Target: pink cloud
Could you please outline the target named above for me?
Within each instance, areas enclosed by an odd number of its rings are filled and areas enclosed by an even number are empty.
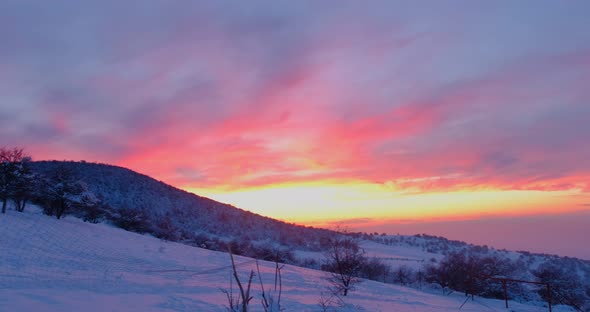
[[[450,190],[467,188],[538,189],[587,188],[590,154],[583,134],[590,131],[587,106],[590,96],[585,85],[590,77],[589,49],[548,48],[533,55],[490,51],[473,51],[472,59],[462,58],[465,47],[474,47],[483,37],[466,42],[460,41],[478,33],[452,22],[449,28],[428,27],[403,19],[392,19],[373,8],[365,12],[353,4],[339,13],[322,8],[309,13],[296,5],[293,11],[253,17],[238,10],[218,10],[217,5],[200,5],[193,11],[176,11],[164,16],[165,25],[144,24],[142,12],[129,17],[128,28],[117,29],[117,24],[98,24],[91,34],[108,42],[108,51],[93,58],[92,66],[60,66],[82,69],[70,72],[54,87],[39,86],[40,109],[33,109],[47,124],[24,127],[14,135],[28,139],[31,145],[46,144],[46,129],[55,129],[56,140],[46,147],[51,156],[69,155],[115,162],[177,185],[208,187],[227,185],[236,188],[286,182],[323,180],[344,181],[395,182],[399,187],[429,190]],[[200,173],[195,181],[179,172],[179,168]],[[47,102],[48,95],[64,95],[64,103]],[[112,19],[127,22],[126,14],[118,14]],[[528,51],[525,41],[522,47],[517,51]],[[455,12],[458,20],[468,18]]]
[[[258,94],[254,102],[234,111],[211,127],[201,128],[187,125],[182,111],[170,114],[153,127],[154,133],[136,139],[137,144],[149,146],[155,136],[157,142],[166,140],[172,143],[145,150],[135,150],[135,156],[121,162],[139,165],[143,159],[179,159],[181,164],[192,163],[211,178],[197,183],[230,183],[237,187],[319,179],[353,179],[380,182],[393,180],[401,187],[416,187],[426,190],[447,190],[465,188],[484,188],[558,190],[582,187],[589,171],[571,172],[567,170],[562,174],[547,173],[542,167],[547,161],[560,168],[546,153],[545,146],[535,146],[525,142],[526,136],[513,138],[494,135],[493,130],[473,124],[473,134],[468,130],[456,140],[444,136],[456,119],[477,107],[481,107],[481,113],[505,114],[510,112],[509,107],[518,95],[513,86],[536,72],[521,71],[516,75],[498,72],[497,76],[458,86],[427,101],[408,102],[377,114],[367,114],[355,107],[360,117],[344,119],[317,104],[333,99],[333,91],[339,88],[335,85],[326,84],[326,91],[298,105],[296,92],[314,89],[323,68],[306,67],[295,73],[296,79],[284,79],[285,85],[271,84],[272,89]],[[545,133],[554,130],[547,124],[540,124],[533,120],[525,134]],[[398,153],[379,150],[385,143],[402,150]],[[542,98],[546,92],[530,90],[527,97]],[[156,174],[164,174],[177,166],[171,164]],[[197,160],[187,160],[183,155],[200,155]],[[567,151],[559,157],[571,157],[571,153]],[[487,103],[500,103],[488,108]],[[496,127],[505,127],[501,120]],[[189,181],[173,181],[177,183],[192,183]],[[436,139],[440,130],[440,142]]]

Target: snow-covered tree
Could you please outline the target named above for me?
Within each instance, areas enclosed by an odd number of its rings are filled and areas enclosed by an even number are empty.
[[[58,166],[48,175],[44,181],[43,193],[41,197],[44,212],[49,215],[55,215],[58,220],[65,214],[67,210],[85,205],[93,205],[97,202],[95,196],[89,191],[84,183],[76,179],[68,168],[64,166]]]
[[[564,267],[562,263],[555,261],[547,261],[539,266],[533,273],[537,280],[550,285],[552,304],[564,304],[572,306],[581,311],[590,311],[583,307],[590,299],[586,296],[584,286],[575,270],[571,268]],[[547,291],[542,287],[538,292],[541,297],[545,300],[547,300]]]
[[[426,281],[437,284],[444,288],[449,288],[454,290],[486,297],[503,298],[503,293],[499,284],[489,279],[496,276],[515,277],[514,264],[508,259],[501,259],[497,257],[489,256],[481,256],[460,251],[448,253],[437,265],[432,264],[426,265]]]

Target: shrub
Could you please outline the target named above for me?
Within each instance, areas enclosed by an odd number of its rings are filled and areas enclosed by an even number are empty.
[[[147,232],[150,228],[148,219],[144,212],[140,210],[134,209],[127,209],[120,209],[117,213],[112,216],[113,220],[112,220],[115,225],[125,230],[139,233],[143,233]]]

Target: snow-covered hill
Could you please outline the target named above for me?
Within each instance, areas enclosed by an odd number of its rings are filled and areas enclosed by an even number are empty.
[[[224,311],[227,301],[220,289],[229,289],[230,273],[230,260],[228,254],[165,241],[150,236],[140,235],[102,224],[92,224],[70,217],[60,220],[52,219],[30,209],[22,213],[12,211],[0,216],[0,311]],[[464,294],[454,293],[446,296],[365,280],[344,301],[344,306],[333,305],[329,311],[458,311],[465,300]],[[286,265],[283,270],[283,284],[282,305],[285,311],[323,311],[318,302],[327,298],[325,272]],[[475,297],[475,301],[467,301],[460,311],[506,311],[503,301]],[[260,261],[262,280],[269,285],[274,282],[274,264]],[[510,311],[547,311],[541,304],[532,306],[510,301]],[[254,259],[237,257],[238,269],[245,276],[255,265]],[[255,280],[251,306],[253,311],[263,311],[260,302],[260,284]],[[371,247],[375,253],[382,245],[382,254],[410,258],[412,254],[395,253],[389,246],[376,244]],[[557,306],[553,311],[572,311],[569,307]]]
[[[291,224],[263,216],[181,190],[147,176],[125,168],[103,164],[66,161],[40,161],[31,163],[32,171],[42,176],[51,176],[55,170],[66,170],[71,179],[83,182],[87,187],[100,201],[99,207],[91,212],[97,220],[110,222],[134,232],[146,232],[167,240],[176,241],[213,250],[227,250],[226,243],[232,241],[249,251],[256,250],[251,246],[264,243],[281,246],[286,249],[295,247],[299,249],[318,250],[321,238],[331,235],[331,231]],[[88,211],[67,211],[82,217],[87,217]]]

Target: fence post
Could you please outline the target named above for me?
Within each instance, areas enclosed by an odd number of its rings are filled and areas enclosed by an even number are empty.
[[[507,287],[507,283],[506,279],[504,279],[502,280],[503,292],[504,290],[505,306],[507,310],[508,308],[508,304]]]
[[[549,283],[546,284],[547,294],[548,302],[549,312],[552,312],[552,302],[551,304],[552,299],[551,295],[551,291]]]

